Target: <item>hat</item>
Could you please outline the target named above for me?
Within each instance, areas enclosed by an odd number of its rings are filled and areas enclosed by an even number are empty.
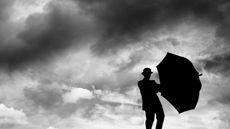
[[[143,75],[148,74],[152,74],[153,73],[150,68],[144,68],[142,74]]]

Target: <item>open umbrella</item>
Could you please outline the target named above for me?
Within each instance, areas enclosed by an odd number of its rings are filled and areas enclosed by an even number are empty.
[[[191,62],[187,58],[176,55],[171,53],[167,53],[167,54],[164,58],[157,66],[161,87],[161,95],[169,101],[176,109],[179,113],[181,113],[195,108],[197,104],[199,96],[199,92],[201,88],[201,83],[199,79],[199,74],[196,70]]]

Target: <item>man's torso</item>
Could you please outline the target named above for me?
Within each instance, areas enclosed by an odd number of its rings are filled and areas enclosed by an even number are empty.
[[[138,82],[138,86],[140,90],[142,98],[142,109],[144,110],[158,108],[158,107],[162,105],[161,104],[158,97],[156,93],[158,92],[159,88],[155,81],[153,80],[142,80]]]

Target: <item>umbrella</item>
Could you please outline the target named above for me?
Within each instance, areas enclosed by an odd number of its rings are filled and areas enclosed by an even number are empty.
[[[197,104],[199,96],[199,92],[201,88],[201,83],[199,79],[200,74],[198,73],[191,62],[187,58],[176,55],[171,53],[167,53],[167,54],[164,58],[157,66],[158,73],[161,86],[161,95],[171,103],[179,113],[181,113],[195,108]]]

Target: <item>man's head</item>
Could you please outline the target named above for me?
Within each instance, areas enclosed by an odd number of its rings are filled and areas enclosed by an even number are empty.
[[[144,68],[142,74],[144,77],[149,79],[152,73],[153,73],[150,68]]]

